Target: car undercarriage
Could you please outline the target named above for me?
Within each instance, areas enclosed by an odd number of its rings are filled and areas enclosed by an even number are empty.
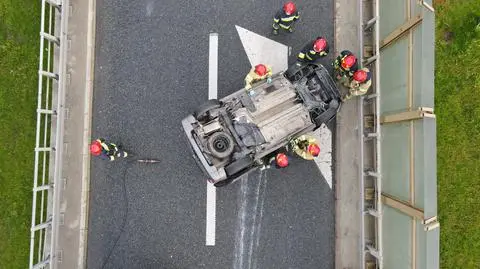
[[[321,64],[310,64],[296,63],[287,70],[273,75],[270,83],[263,81],[253,86],[253,94],[248,94],[244,88],[219,100],[213,99],[198,107],[196,111],[183,120],[182,124],[193,150],[194,157],[216,187],[224,186],[240,176],[256,168],[261,159],[274,151],[287,145],[290,140],[317,128],[333,119],[340,108],[341,98],[338,90],[328,71]]]

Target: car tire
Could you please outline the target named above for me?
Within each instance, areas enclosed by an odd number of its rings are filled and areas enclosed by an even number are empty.
[[[234,177],[238,176],[238,174],[247,169],[253,166],[254,161],[248,156],[245,157],[241,158],[231,163],[224,168],[227,175],[227,177]]]
[[[234,142],[232,137],[228,134],[224,132],[215,132],[208,138],[207,142],[207,146],[212,156],[216,157],[217,158],[222,159],[227,157],[230,156],[234,149]]]
[[[215,109],[221,107],[221,102],[216,99],[211,99],[201,105],[194,111],[193,116],[194,116],[196,120],[201,121],[208,119],[208,112],[213,109]]]

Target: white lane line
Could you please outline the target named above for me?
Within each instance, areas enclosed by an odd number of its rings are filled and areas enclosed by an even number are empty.
[[[211,183],[207,183],[207,207],[206,212],[207,210],[206,219],[206,245],[209,246],[214,246],[215,244],[216,216],[216,187]]]
[[[313,135],[317,140],[321,149],[319,157],[315,158],[314,160],[317,165],[331,190],[332,188],[332,137],[331,130],[323,123],[322,126],[313,132]]]
[[[208,99],[217,99],[218,70],[218,33],[211,33],[209,37],[209,62]],[[216,230],[216,187],[211,183],[207,183],[207,190],[206,213],[206,246],[215,246]]]
[[[218,33],[211,33],[209,39],[209,86],[208,98],[211,99],[216,99],[217,97],[218,75]]]

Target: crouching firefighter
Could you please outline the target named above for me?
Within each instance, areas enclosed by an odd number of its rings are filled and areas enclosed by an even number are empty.
[[[92,142],[90,146],[90,151],[93,156],[99,156],[103,158],[111,161],[115,161],[115,157],[120,157],[125,158],[129,155],[128,154],[127,152],[121,149],[121,147],[116,145],[117,144],[106,142],[104,138],[99,138]]]
[[[311,136],[307,135],[301,135],[301,136],[290,141],[289,145],[289,149],[302,158],[306,160],[312,160],[319,155],[320,151],[320,148],[317,143],[315,138]]]
[[[345,96],[344,100],[347,100],[354,96],[360,96],[366,94],[372,83],[371,78],[371,74],[368,68],[362,68],[362,69],[355,71],[349,85],[344,85],[349,87],[349,93]]]
[[[357,59],[353,53],[347,50],[343,50],[340,54],[335,60],[333,63],[335,79],[341,83],[342,84],[349,82],[354,72],[358,70],[358,66]]]
[[[327,55],[329,51],[328,43],[327,42],[325,38],[321,37],[317,37],[317,39],[316,39],[304,46],[304,47],[300,52],[297,57],[298,61],[309,62],[313,62],[317,60],[321,57],[323,57]]]
[[[277,152],[272,153],[268,155],[263,158],[262,163],[263,164],[260,168],[260,170],[264,170],[273,167],[278,169],[285,168],[287,167],[289,163],[289,159],[287,155],[285,153],[276,151]]]
[[[249,95],[251,95],[255,93],[251,90],[252,88],[252,84],[253,84],[262,80],[266,79],[269,84],[273,80],[271,79],[272,73],[272,69],[269,65],[259,64],[252,68],[245,78],[245,89]]]

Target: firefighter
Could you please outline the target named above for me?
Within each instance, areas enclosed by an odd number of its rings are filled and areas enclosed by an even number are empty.
[[[263,166],[259,168],[261,169],[260,170],[268,169],[272,167],[273,166],[278,169],[284,168],[288,166],[289,162],[289,158],[288,157],[284,152],[279,152],[277,151],[273,153],[266,156],[262,161]]]
[[[320,151],[320,147],[318,145],[316,141],[316,139],[311,136],[307,135],[303,135],[289,142],[289,149],[305,160],[312,160],[319,155]]]
[[[300,52],[297,57],[299,61],[304,61],[313,62],[319,59],[319,58],[327,55],[329,51],[329,47],[327,42],[325,38],[321,37],[317,37],[316,39],[311,42],[308,43]]]
[[[128,153],[115,144],[106,142],[104,138],[99,138],[92,142],[90,146],[90,150],[91,154],[95,156],[99,156],[105,159],[109,159],[110,161],[114,161],[116,156],[117,157],[121,157],[126,158],[128,155]]]
[[[348,86],[349,88],[349,92],[345,97],[344,99],[347,100],[349,99],[353,96],[358,96],[366,94],[371,85],[371,74],[368,68],[363,68],[359,70],[358,70],[354,73],[352,78]]]
[[[358,70],[358,66],[357,59],[353,53],[347,50],[343,50],[340,54],[336,59],[333,64],[334,67],[335,75],[336,80],[343,84],[350,81],[350,79],[353,75],[354,72]]]
[[[293,31],[293,25],[295,21],[299,19],[299,14],[294,3],[290,1],[288,1],[288,2],[284,4],[282,9],[277,12],[274,17],[273,30],[273,34],[278,36],[278,32],[280,28],[281,28],[290,33],[294,32]]]
[[[267,78],[267,82],[269,83],[271,82],[272,70],[270,66],[262,64],[258,64],[250,70],[250,71],[245,78],[245,89],[249,95],[253,94],[254,92],[250,89],[252,88],[252,84]]]

